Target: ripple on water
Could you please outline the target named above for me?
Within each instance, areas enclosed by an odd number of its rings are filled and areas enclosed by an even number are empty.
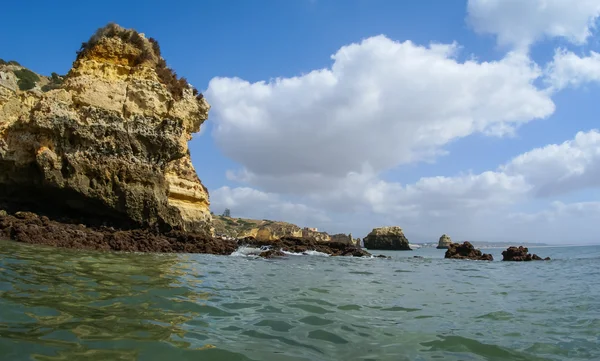
[[[333,333],[323,330],[316,330],[309,332],[308,337],[312,339],[315,339],[330,342],[336,344],[347,344],[348,342],[347,340]]]
[[[383,308],[380,310],[385,311],[392,311],[401,312],[413,312],[423,310],[419,308],[409,308],[397,306],[393,306],[395,307]]]
[[[505,321],[511,320],[515,317],[514,316],[513,314],[505,311],[495,311],[497,312],[492,312],[481,315],[475,318],[480,319],[498,320]]]
[[[321,314],[325,314],[332,313],[335,311],[331,311],[318,306],[301,304],[290,304],[289,307],[300,309],[307,312]]]
[[[319,326],[328,325],[333,323],[333,321],[315,316],[308,316],[298,320],[301,322],[310,325]]]
[[[282,332],[286,332],[295,327],[291,325],[284,321],[274,320],[270,320],[266,319],[254,324],[255,326],[264,327],[268,327],[275,331]]]

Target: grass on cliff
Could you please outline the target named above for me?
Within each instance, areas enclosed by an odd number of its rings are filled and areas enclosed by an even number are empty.
[[[153,38],[148,38],[148,43],[136,30],[130,29],[125,29],[114,23],[110,23],[105,26],[98,29],[94,35],[86,42],[82,43],[80,50],[77,53],[77,60],[84,56],[96,45],[104,38],[120,38],[123,42],[131,44],[141,51],[140,55],[134,60],[134,67],[148,61],[152,62],[156,64],[156,72],[161,83],[165,85],[175,100],[180,100],[183,96],[184,90],[191,88],[185,77],[178,77],[175,71],[167,66],[166,62],[162,57],[159,43]],[[193,94],[200,100],[204,97],[198,90],[192,87]]]
[[[61,88],[63,84],[65,76],[61,76],[54,72],[51,75],[49,83],[43,86],[42,87],[42,91],[46,92],[52,90]]]
[[[27,69],[23,68],[24,69],[15,70],[14,73],[18,80],[17,84],[18,84],[20,90],[24,91],[32,89],[36,86],[36,84],[40,79],[37,74]]]

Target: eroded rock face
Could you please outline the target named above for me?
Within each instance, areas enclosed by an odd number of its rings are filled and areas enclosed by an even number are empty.
[[[210,232],[209,194],[200,181],[191,162],[188,142],[208,116],[209,104],[186,84],[175,91],[166,83],[164,63],[157,45],[138,33],[116,27],[109,34],[98,32],[80,53],[61,88],[44,93],[37,91],[23,92],[0,85],[0,207],[10,210],[30,210],[50,215],[73,218],[87,224],[108,224],[123,227],[149,227],[167,231],[174,229],[191,232]]]
[[[440,238],[438,244],[437,249],[448,249],[450,244],[452,244],[453,243],[450,237],[445,234],[443,234]]]
[[[401,228],[396,226],[392,227],[374,228],[363,240],[364,245],[367,249],[380,250],[411,250],[408,240],[405,237]]]
[[[463,259],[478,260],[493,261],[493,256],[490,254],[483,254],[480,250],[476,249],[470,242],[464,242],[463,244],[455,243],[451,243],[448,248],[445,254],[445,258],[456,259]]]
[[[550,260],[549,256],[544,259],[535,254],[529,254],[528,248],[521,246],[517,247],[511,246],[506,250],[502,252],[503,257],[503,261],[523,261],[546,260]]]

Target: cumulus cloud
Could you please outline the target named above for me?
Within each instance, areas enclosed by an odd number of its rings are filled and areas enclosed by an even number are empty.
[[[570,51],[562,49],[557,49],[553,59],[546,68],[546,83],[550,85],[553,90],[560,90],[567,87],[578,87],[587,83],[594,82],[600,82],[600,54],[592,51],[589,56],[581,57]]]
[[[240,187],[232,188],[225,186],[211,192],[211,208],[218,214],[225,210],[226,208],[230,209],[233,217],[264,219],[284,220],[299,225],[308,225],[316,223],[322,224],[328,222],[329,218],[323,210],[312,208],[304,204],[291,202],[283,199],[277,194],[264,192],[254,189],[246,187]]]
[[[314,224],[335,232],[352,232],[357,235],[366,234],[370,227],[386,224],[400,224],[408,229],[408,233],[432,238],[438,233],[450,233],[462,238],[497,241],[524,237],[530,240],[558,240],[584,228],[581,219],[591,219],[600,213],[600,202],[571,203],[551,202],[548,209],[532,213],[514,212],[513,208],[541,201],[552,200],[561,195],[600,187],[600,132],[596,130],[577,133],[573,139],[564,142],[534,149],[515,157],[496,169],[476,174],[461,174],[450,177],[425,177],[412,184],[383,181],[375,175],[353,174],[336,190],[309,194],[292,206],[278,195],[266,193],[244,187],[231,189],[224,187],[212,194],[218,204],[234,208],[247,209],[249,215],[265,210],[269,214],[288,221],[309,215],[318,217],[303,218],[304,225]],[[327,211],[334,211],[338,220],[336,228],[325,216]],[[363,214],[380,215],[369,218],[369,222],[359,222]],[[284,203],[293,211],[286,213],[281,211]],[[513,230],[515,235],[505,235],[505,229]],[[494,234],[503,236],[494,239]]]
[[[319,189],[336,189],[351,174],[376,174],[399,165],[431,159],[444,153],[444,146],[450,142],[477,133],[498,136],[510,134],[520,125],[534,119],[548,117],[555,109],[549,95],[533,86],[533,82],[541,76],[541,70],[525,56],[510,52],[503,60],[491,62],[457,61],[455,55],[459,49],[456,44],[435,44],[425,47],[409,42],[395,42],[384,36],[377,36],[341,48],[332,56],[333,64],[330,68],[317,70],[300,76],[253,83],[237,78],[213,78],[205,95],[213,106],[212,119],[216,122],[213,135],[221,151],[245,167],[229,176],[270,191],[303,193]]]
[[[467,7],[468,14],[467,21],[479,33],[495,34],[499,44],[511,46],[524,50],[536,41],[546,37],[561,37],[574,44],[583,44],[591,36],[600,12],[600,0],[469,0]]]
[[[520,175],[531,185],[533,194],[538,197],[544,197],[555,196],[571,192],[600,186],[600,134],[597,129],[586,132],[580,132],[572,139],[560,144],[554,144],[539,148],[515,157],[505,166],[501,167],[503,172],[510,175]]]

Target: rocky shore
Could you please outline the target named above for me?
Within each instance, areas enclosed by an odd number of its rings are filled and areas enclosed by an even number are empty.
[[[119,229],[103,226],[97,227],[74,223],[58,222],[31,212],[17,212],[12,215],[0,209],[0,239],[8,239],[24,243],[79,249],[110,251],[143,252],[188,253],[200,253],[222,255],[229,255],[236,251],[240,246],[270,246],[273,250],[260,255],[268,258],[285,255],[280,251],[300,253],[311,251],[317,251],[333,256],[371,257],[370,253],[351,244],[340,242],[319,242],[313,239],[288,237],[273,241],[259,241],[252,238],[246,238],[241,240],[217,238],[200,234],[174,230],[167,232],[162,232],[148,228],[128,229]]]

